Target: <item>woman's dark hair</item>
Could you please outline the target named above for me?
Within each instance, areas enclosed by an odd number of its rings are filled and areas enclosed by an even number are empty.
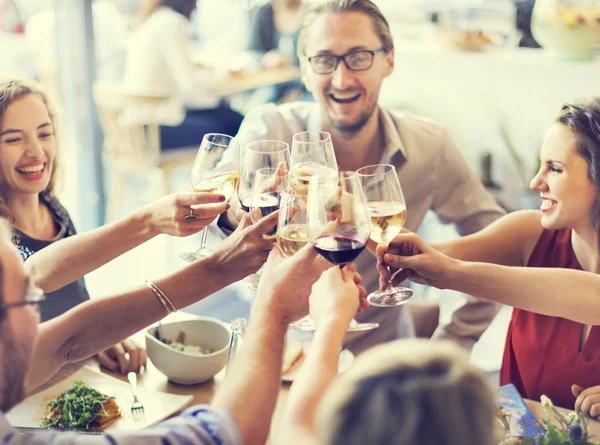
[[[588,177],[594,186],[597,192],[596,200],[592,212],[592,219],[594,227],[598,234],[598,249],[600,252],[600,98],[596,97],[574,104],[567,104],[563,106],[557,117],[556,121],[561,124],[572,130],[576,137],[576,148],[577,152],[586,162],[588,166]]]

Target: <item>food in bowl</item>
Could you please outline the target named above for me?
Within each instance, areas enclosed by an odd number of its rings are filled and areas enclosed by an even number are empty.
[[[178,351],[184,352],[188,354],[201,355],[205,355],[210,354],[214,352],[214,350],[210,348],[204,348],[197,345],[185,344],[185,332],[180,331],[176,339],[177,340],[172,341],[165,338],[161,338],[160,340],[167,345],[172,348]]]
[[[100,431],[105,429],[121,417],[120,409],[114,397],[106,395],[88,386],[84,381],[76,380],[72,387],[60,394],[57,398],[50,401],[46,406],[46,413],[40,425],[41,427],[74,430]]]
[[[177,321],[163,322],[161,332],[161,338],[177,340],[180,332],[184,332],[184,345],[188,346],[193,345],[213,351],[206,354],[198,354],[176,349],[156,338],[156,327],[147,328],[145,337],[148,356],[153,365],[172,382],[180,384],[195,384],[208,381],[224,368],[227,362],[231,331],[228,324],[211,317],[197,317],[192,319]]]

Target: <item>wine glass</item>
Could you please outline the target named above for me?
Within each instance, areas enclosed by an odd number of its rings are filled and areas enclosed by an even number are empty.
[[[255,181],[255,174],[259,169],[266,168],[275,168],[279,167],[287,171],[290,165],[290,158],[289,145],[284,142],[273,140],[259,140],[246,145],[244,152],[241,158],[241,176],[240,185],[238,191],[238,196],[242,209],[247,212],[250,210],[247,201],[252,194]]]
[[[305,246],[308,241],[308,234],[306,212],[306,203],[302,200],[290,190],[281,193],[280,198],[280,211],[276,236],[276,241],[278,246],[285,257],[291,257]]]
[[[371,224],[371,239],[377,243],[387,247],[392,240],[401,232],[406,220],[406,206],[399,180],[394,166],[386,164],[380,164],[360,168],[357,173],[368,206]],[[371,305],[381,307],[393,307],[403,304],[413,297],[413,291],[405,287],[393,287],[390,281],[384,291],[376,291],[368,295],[367,299]]]
[[[280,206],[280,195],[288,186],[288,171],[278,168],[262,168],[256,171],[254,185],[252,193],[247,199],[251,220],[255,223],[262,218],[278,210]],[[256,272],[242,280],[247,283],[249,288],[253,290],[257,290],[260,279],[262,267]],[[274,227],[267,235],[275,235],[278,227]]]
[[[369,238],[370,225],[366,205],[356,177],[355,172],[341,172],[339,176],[339,185],[333,194],[328,190],[323,188],[320,178],[316,175],[310,178],[308,190],[308,205],[305,218],[306,224],[299,226],[306,231],[307,237],[317,252],[327,260],[340,267],[354,260],[364,249]],[[291,330],[312,331],[316,328],[314,320],[309,315],[289,325]],[[373,323],[359,324],[353,319],[348,328],[348,332],[359,331],[365,331],[377,328],[379,324]],[[279,236],[278,243],[286,243],[284,236]],[[299,207],[305,202],[299,198]],[[280,225],[283,211],[283,207],[280,216]],[[281,228],[281,234],[287,233]]]
[[[353,261],[364,249],[369,238],[371,225],[366,204],[355,172],[340,172],[339,177],[339,186],[336,193],[325,192],[316,178],[310,180],[307,217],[308,221],[307,225],[310,241],[317,252],[330,262],[341,267]]]
[[[338,168],[334,150],[330,134],[322,131],[306,131],[293,135],[292,150],[290,163],[291,185],[297,195],[302,197],[307,195],[310,177],[314,175],[318,175],[323,183],[331,183],[337,186],[338,178]]]
[[[218,192],[223,194],[228,202],[238,189],[240,174],[238,169],[239,143],[235,138],[222,134],[211,133],[204,136],[192,167],[191,182],[193,190],[199,192]],[[179,253],[180,257],[189,262],[209,256],[213,251],[205,246],[208,232],[205,227],[201,234],[201,246],[188,246],[181,249]],[[218,165],[227,149],[234,152],[232,157],[234,164],[228,164],[227,169],[221,169]]]

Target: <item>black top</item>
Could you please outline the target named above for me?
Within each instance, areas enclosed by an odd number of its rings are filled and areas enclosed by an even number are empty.
[[[56,241],[75,235],[76,233],[73,223],[67,211],[57,199],[45,193],[40,193],[40,200],[45,203],[51,212],[55,223],[59,229],[56,237],[51,240],[40,240],[32,238],[26,234],[17,229],[13,229],[13,242],[18,249],[24,261],[36,252],[50,245]],[[81,303],[90,299],[88,292],[86,288],[84,278],[81,278],[55,291],[46,294],[46,300],[40,305],[41,317],[42,322],[47,321],[60,315]]]

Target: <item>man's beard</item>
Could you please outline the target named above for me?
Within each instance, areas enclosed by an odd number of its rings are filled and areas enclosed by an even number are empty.
[[[347,137],[352,136],[358,133],[367,123],[375,111],[378,103],[374,103],[371,107],[367,108],[359,117],[357,121],[353,123],[344,125],[345,124],[338,124],[327,115],[328,120],[331,126]]]
[[[1,329],[1,321],[0,323],[0,331],[2,335],[1,342],[2,344],[0,354],[2,364],[2,368],[0,372],[0,409],[3,413],[8,411],[22,400],[24,396],[24,382],[28,364],[28,358],[29,354],[16,342],[12,332],[6,332],[8,329]]]

